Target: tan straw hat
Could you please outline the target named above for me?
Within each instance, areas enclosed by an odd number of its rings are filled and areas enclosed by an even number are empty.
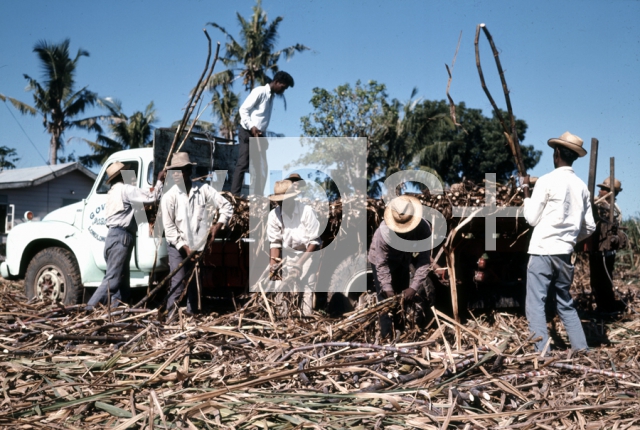
[[[583,141],[579,136],[574,135],[567,131],[558,138],[553,138],[548,140],[548,146],[553,147],[559,145],[563,146],[577,153],[579,157],[582,157],[588,153],[583,147]]]
[[[598,184],[598,187],[605,189],[608,191],[611,191],[610,182],[610,177],[606,177],[602,184]],[[622,191],[621,184],[621,183],[618,179],[614,179],[614,187],[616,192],[618,192]]]
[[[176,170],[188,165],[195,165],[198,163],[191,163],[188,152],[177,152],[173,154],[171,161],[171,165],[167,166],[167,170]]]
[[[281,201],[300,194],[300,190],[294,190],[293,184],[292,180],[285,180],[277,181],[274,186],[274,194],[271,194],[268,198],[272,201]]]
[[[389,205],[385,208],[384,217],[385,222],[390,229],[397,233],[406,233],[415,229],[419,224],[422,218],[422,206],[419,200],[413,196],[402,195],[401,196],[394,198]]]
[[[108,178],[106,182],[107,183],[111,183],[113,179],[115,179],[120,171],[125,168],[125,164],[121,162],[117,161],[113,163],[106,169],[106,173]]]

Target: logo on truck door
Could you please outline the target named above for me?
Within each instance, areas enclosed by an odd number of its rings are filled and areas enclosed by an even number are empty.
[[[89,233],[97,240],[103,242],[105,241],[107,230],[106,224],[105,209],[105,204],[104,204],[98,206],[89,214],[90,224],[88,228]]]

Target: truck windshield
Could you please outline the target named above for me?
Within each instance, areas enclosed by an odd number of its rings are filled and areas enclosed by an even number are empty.
[[[108,177],[106,174],[106,169],[105,169],[101,178],[99,185],[97,189],[97,194],[104,194],[108,193],[108,192],[111,187],[111,183],[107,183]],[[136,182],[130,185],[137,186],[138,182],[138,178],[140,173],[139,168],[139,161],[121,161],[125,164],[125,168],[122,170],[130,170],[135,172],[136,178]]]

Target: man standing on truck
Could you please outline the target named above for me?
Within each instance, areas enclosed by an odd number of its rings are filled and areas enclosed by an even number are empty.
[[[626,247],[628,242],[626,235],[621,229],[622,214],[618,205],[614,203],[614,211],[613,222],[610,221],[611,193],[614,192],[614,200],[622,190],[620,181],[615,179],[613,192],[611,189],[609,176],[599,186],[600,190],[595,202],[596,210],[596,234],[594,234],[590,256],[590,269],[591,287],[596,299],[598,311],[605,312],[614,312],[623,311],[626,307],[623,301],[616,300],[612,278],[617,251]]]
[[[121,302],[126,302],[130,295],[130,276],[129,263],[135,242],[137,224],[134,218],[134,210],[133,203],[143,204],[151,204],[158,200],[162,192],[165,171],[159,172],[155,187],[148,191],[140,189],[134,185],[126,184],[122,176],[122,171],[127,169],[125,164],[118,161],[110,165],[106,170],[107,183],[112,185],[108,192],[106,206],[106,224],[108,228],[108,233],[105,240],[104,255],[107,266],[106,273],[101,284],[89,300],[86,309],[91,310],[99,303],[106,304],[110,303],[113,308]]]
[[[534,192],[530,193],[530,180],[528,175],[523,180],[524,197],[524,217],[529,224],[534,227],[528,251],[530,255],[527,272],[526,314],[532,336],[539,339],[535,345],[538,351],[548,350],[548,333],[545,312],[545,304],[550,288],[555,291],[558,313],[566,329],[573,350],[584,350],[588,348],[584,332],[569,290],[573,279],[574,267],[571,261],[571,256],[575,244],[591,235],[595,229],[588,188],[585,183],[576,176],[572,168],[573,162],[587,153],[583,146],[583,139],[568,132],[557,138],[548,139],[548,145],[553,148],[553,159],[555,170],[539,178],[536,182]]]
[[[294,80],[289,74],[283,71],[278,71],[270,83],[253,89],[239,109],[240,121],[240,126],[238,134],[239,144],[239,153],[236,167],[233,174],[231,193],[235,195],[241,195],[245,173],[249,171],[250,157],[250,137],[263,138],[258,140],[251,149],[259,152],[259,157],[253,157],[254,160],[261,160],[254,165],[256,178],[252,178],[255,186],[255,194],[262,195],[265,185],[267,168],[266,159],[266,151],[269,143],[264,139],[270,120],[275,95],[281,95],[290,87],[294,87]]]
[[[302,297],[302,312],[305,317],[313,314],[313,297],[317,283],[318,260],[313,253],[321,248],[322,242],[319,230],[320,226],[317,216],[311,207],[293,198],[301,193],[294,182],[301,180],[299,176],[284,180],[276,181],[274,188],[274,193],[269,196],[269,200],[275,202],[277,207],[269,212],[267,224],[267,235],[270,242],[270,280],[277,281],[282,280],[282,265],[286,268],[286,276],[294,279],[304,290]]]
[[[423,292],[428,294],[432,291],[425,291],[425,287],[430,286],[428,275],[431,264],[430,251],[419,251],[415,257],[414,252],[403,250],[404,246],[398,246],[398,238],[407,242],[413,242],[413,246],[418,246],[418,241],[425,240],[431,236],[431,227],[422,217],[422,206],[419,200],[412,196],[402,195],[393,199],[385,209],[383,220],[373,236],[367,260],[371,263],[374,283],[379,300],[383,300],[396,294],[401,294],[406,302],[414,302],[418,319],[424,319]],[[381,313],[379,320],[382,339],[393,334],[394,323],[399,330],[402,326],[402,322],[396,312],[394,320],[386,313]],[[416,272],[411,280],[410,268],[412,264]]]
[[[220,230],[226,225],[233,215],[233,207],[224,197],[208,184],[203,182],[192,182],[191,178],[194,164],[190,160],[188,152],[177,152],[172,155],[171,165],[166,168],[172,175],[171,182],[176,184],[169,189],[164,195],[161,202],[162,216],[167,244],[170,270],[174,270],[194,251],[203,251],[206,243],[210,249],[214,240]],[[198,293],[195,279],[190,276],[195,267],[194,260],[188,259],[180,270],[173,276],[167,302],[167,308],[170,312],[178,304],[183,292],[187,287],[187,313],[194,314],[198,311]],[[216,211],[218,216],[214,223]]]

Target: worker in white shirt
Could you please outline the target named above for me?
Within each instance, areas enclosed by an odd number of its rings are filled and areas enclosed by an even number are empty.
[[[165,235],[167,243],[170,270],[172,271],[193,251],[203,251],[205,246],[212,247],[214,240],[221,228],[226,225],[233,214],[233,206],[211,186],[202,182],[192,182],[191,178],[193,167],[196,163],[191,162],[187,153],[177,151],[172,158],[171,165],[167,167],[175,185],[166,191],[161,202],[162,218],[165,230]],[[172,312],[185,288],[187,288],[187,313],[194,314],[198,311],[198,295],[195,278],[186,286],[195,263],[188,260],[172,279],[167,301],[167,309]],[[184,184],[184,189],[180,185],[181,179]],[[218,218],[214,219],[217,211]]]
[[[524,177],[524,217],[529,224],[534,227],[529,246],[530,257],[527,272],[527,284],[526,313],[532,337],[539,339],[535,344],[538,351],[549,350],[547,344],[549,339],[545,314],[545,305],[549,291],[555,291],[558,314],[563,322],[573,350],[587,350],[586,338],[569,290],[573,279],[574,268],[570,258],[576,243],[590,236],[596,229],[590,202],[590,195],[586,184],[576,176],[572,168],[573,162],[587,153],[583,146],[583,140],[567,131],[559,138],[548,139],[548,145],[554,148],[553,159],[555,170],[539,178],[531,195],[529,176]]]
[[[137,224],[134,218],[134,210],[133,203],[150,204],[158,200],[162,192],[165,170],[159,172],[155,187],[147,191],[130,184],[125,184],[121,172],[127,170],[127,166],[120,162],[115,162],[106,169],[107,183],[112,185],[108,192],[106,206],[106,224],[109,230],[105,240],[104,255],[107,266],[106,274],[101,284],[91,297],[86,308],[91,311],[98,303],[105,304],[110,302],[112,307],[116,307],[120,302],[126,302],[130,295],[130,275],[129,264],[136,237]]]
[[[296,279],[295,292],[304,289],[301,306],[303,315],[310,316],[313,312],[313,297],[317,281],[318,259],[315,255],[315,251],[319,250],[322,244],[320,237],[320,225],[317,217],[312,208],[293,198],[301,193],[294,184],[295,177],[293,181],[289,179],[275,182],[274,192],[268,198],[278,206],[269,213],[267,223],[267,235],[270,242],[270,279],[276,281],[282,280],[282,275]]]
[[[254,88],[239,109],[240,121],[240,127],[238,133],[239,145],[239,153],[236,167],[233,174],[231,193],[235,195],[241,195],[245,172],[249,172],[250,154],[250,137],[260,138],[265,136],[270,120],[275,95],[281,95],[290,87],[294,87],[294,79],[285,71],[280,71],[275,74],[273,79],[269,84]],[[260,152],[260,157],[251,157],[255,160],[260,160],[259,164],[254,164],[255,172],[254,184],[256,194],[262,195],[266,179],[266,151],[268,144],[267,139],[260,139],[252,149]]]

